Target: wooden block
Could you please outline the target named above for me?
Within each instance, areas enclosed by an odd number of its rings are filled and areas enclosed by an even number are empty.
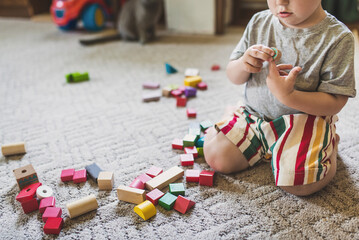
[[[145,102],[157,101],[160,100],[162,94],[161,93],[161,92],[156,91],[152,91],[150,92],[144,93],[142,96],[142,100]]]
[[[148,175],[144,173],[144,174],[139,175],[141,176],[136,177],[141,180],[144,184],[148,181],[152,179],[153,178]]]
[[[164,197],[164,193],[156,188],[156,189],[153,190],[146,194],[146,199],[150,201],[155,205],[157,205],[159,200],[163,195]]]
[[[97,179],[99,174],[102,170],[96,163],[92,163],[94,164],[88,165],[85,167],[87,173],[90,177],[92,179],[97,183]]]
[[[199,82],[201,83],[198,83],[196,87],[201,90],[207,90],[208,86],[207,83],[203,82]]]
[[[212,65],[211,69],[212,71],[216,71],[220,70],[220,65],[215,64],[213,65]]]
[[[62,214],[62,209],[57,207],[47,207],[44,212],[42,216],[42,219],[45,224],[49,217],[50,218],[60,218]]]
[[[165,66],[167,74],[172,74],[177,72],[177,70],[171,65],[167,63],[165,63]]]
[[[185,77],[198,76],[200,75],[199,69],[193,68],[187,68],[185,71]]]
[[[175,166],[166,171],[150,180],[151,181],[146,182],[146,188],[150,190],[152,190],[156,188],[161,189],[171,183],[184,176],[184,171],[182,168]]]
[[[184,140],[180,139],[177,138],[173,140],[172,143],[172,149],[176,149],[183,150],[183,141]]]
[[[214,172],[215,171],[208,171],[204,170],[202,171],[201,171],[199,180],[199,184],[205,186],[213,186]]]
[[[90,195],[88,196],[70,203],[67,203],[66,206],[68,213],[70,218],[74,218],[76,217],[84,214],[97,209],[98,207],[98,203],[96,199],[95,195]]]
[[[86,182],[87,178],[86,169],[82,169],[82,170],[75,171],[75,172],[73,176],[73,182],[76,183]]]
[[[61,176],[61,181],[65,182],[70,181],[74,180],[73,179],[73,177],[75,170],[76,169],[64,169],[63,171],[62,169]]]
[[[187,154],[193,154],[193,157],[196,158],[198,157],[198,152],[196,147],[194,146],[192,147],[186,147],[184,148],[184,152]]]
[[[140,204],[136,206],[135,206],[134,210],[142,219],[146,220],[156,215],[156,209],[152,202],[151,202],[147,200]]]
[[[97,179],[99,190],[112,190],[114,182],[114,173],[112,172],[105,171],[101,171],[98,176],[98,179]]]
[[[197,91],[197,89],[193,87],[186,87],[184,93],[187,98],[194,97],[196,97]]]
[[[129,186],[129,187],[134,188],[140,189],[144,189],[145,187],[144,183],[138,178],[136,178]]]
[[[196,145],[195,144],[197,140],[197,136],[192,134],[186,134],[183,139],[183,146],[184,148],[188,147],[192,147]]]
[[[165,86],[162,90],[162,96],[168,97],[172,96],[171,95],[172,88],[168,86],[166,88]]]
[[[199,182],[200,172],[200,170],[197,170],[189,169],[185,171],[186,181],[187,182]]]
[[[176,99],[176,106],[179,107],[185,107],[187,102],[187,98],[182,96],[178,97]]]
[[[35,211],[39,208],[38,201],[36,198],[33,198],[29,200],[24,202],[21,202],[21,205],[25,214],[27,214],[31,212]]]
[[[30,164],[23,167],[18,168],[13,170],[13,172],[17,181],[18,187],[19,185],[20,190],[29,185],[34,183],[38,183],[39,181],[36,173],[32,165]]]
[[[185,196],[185,188],[183,183],[173,183],[169,184],[169,192],[174,195],[177,196],[181,195],[184,196]]]
[[[62,228],[63,224],[63,220],[60,216],[59,218],[49,218],[46,222],[44,226],[44,233],[47,234],[54,234],[59,235],[60,232]]]
[[[39,212],[42,213],[44,212],[47,207],[55,207],[55,203],[56,203],[55,197],[51,196],[52,197],[49,197],[41,199],[39,207]]]
[[[8,156],[20,154],[24,154],[26,153],[25,144],[24,142],[18,142],[20,143],[15,143],[3,145],[1,147],[2,153],[4,156]]]
[[[155,166],[153,166],[145,173],[152,178],[153,178],[161,174],[162,172],[163,174],[163,169]]]
[[[173,208],[177,211],[183,214],[184,214],[191,208],[195,205],[195,202],[188,199],[182,196],[178,196],[178,197],[175,203]]]
[[[174,195],[168,192],[169,193],[166,193],[163,197],[159,199],[159,205],[166,209],[167,210],[171,210],[173,207],[177,199],[177,196]]]
[[[204,143],[204,137],[205,136],[201,137],[196,141],[196,147],[203,147]]]
[[[117,189],[117,193],[118,199],[127,202],[132,203],[139,204],[145,201],[145,194],[146,196],[145,190],[138,189],[125,186],[119,186]]]
[[[209,120],[205,120],[201,122],[200,125],[202,131],[204,131],[210,127],[214,126],[213,125],[211,121]]]
[[[142,85],[144,89],[158,89],[160,87],[160,83],[156,82],[144,82]]]
[[[49,186],[43,185],[41,186],[39,186],[36,191],[36,195],[39,200],[41,200],[41,199],[53,196],[53,191]]]
[[[188,118],[196,118],[196,110],[192,108],[187,108],[187,112],[186,110]]]
[[[16,200],[20,202],[21,203],[26,202],[34,198],[36,193],[37,188],[41,186],[43,184],[39,183],[34,183],[29,185],[20,191],[20,193],[16,196]]]
[[[204,157],[203,147],[197,147],[198,157]]]
[[[193,76],[191,77],[186,77],[184,80],[184,84],[185,86],[196,87],[198,83],[200,83],[202,81],[202,77],[198,76]]]
[[[182,166],[193,166],[194,164],[194,159],[193,154],[180,154],[180,161]]]
[[[172,96],[176,97],[180,97],[183,93],[181,90],[177,89],[176,90],[172,90],[171,93]]]

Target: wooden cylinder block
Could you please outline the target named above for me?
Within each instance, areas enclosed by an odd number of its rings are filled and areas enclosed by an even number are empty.
[[[134,210],[139,216],[145,220],[146,220],[156,215],[156,209],[154,205],[148,200],[147,200],[142,203],[138,205],[134,208]]]
[[[98,208],[98,203],[95,197],[95,195],[90,195],[88,196],[83,198],[75,201],[71,203],[66,204],[66,205],[70,218],[74,218],[81,215],[89,212]]]
[[[2,145],[1,149],[2,151],[3,156],[7,156],[19,154],[24,154],[26,153],[25,144],[24,142],[20,142],[18,143],[9,144],[5,145]]]

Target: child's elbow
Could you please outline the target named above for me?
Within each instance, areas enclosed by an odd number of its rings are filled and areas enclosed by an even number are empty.
[[[334,96],[336,99],[335,110],[335,114],[339,113],[346,104],[348,100],[348,96],[340,95],[334,95]]]

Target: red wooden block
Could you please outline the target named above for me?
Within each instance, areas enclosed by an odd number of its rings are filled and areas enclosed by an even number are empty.
[[[148,175],[153,178],[157,176],[163,172],[163,169],[155,166],[153,166],[145,173]]]
[[[186,147],[184,148],[184,152],[187,154],[193,154],[193,157],[196,158],[198,157],[198,152],[196,146],[192,146],[194,147]]]
[[[158,189],[156,188],[150,192],[146,194],[146,199],[153,203],[155,205],[159,204],[158,203],[158,201],[163,195],[164,197],[164,193]]]
[[[200,174],[199,183],[200,185],[207,186],[213,186],[214,171],[209,171],[203,170]]]
[[[63,224],[63,220],[60,216],[59,218],[55,217],[57,218],[48,218],[44,226],[44,233],[47,234],[54,234],[59,235],[60,231],[61,231]]]
[[[152,179],[150,176],[144,173],[145,174],[141,174],[141,175],[136,178],[140,180],[144,183],[144,184],[148,181]]]
[[[179,107],[185,107],[187,102],[187,98],[182,96],[178,97],[176,99],[176,106]]]
[[[211,69],[212,71],[216,71],[220,69],[220,66],[216,64],[212,66]]]
[[[208,87],[206,83],[205,82],[201,82],[197,84],[197,88],[201,90],[206,90]]]
[[[180,90],[182,93],[183,94],[184,94],[186,87],[187,86],[181,86],[176,90]]]
[[[25,214],[32,212],[38,209],[39,207],[38,202],[36,198],[33,198],[28,201],[24,202],[21,203],[21,205]]]
[[[194,159],[193,154],[180,154],[180,159],[182,167],[183,166],[193,166],[194,164]]]
[[[190,118],[196,118],[196,110],[192,108],[187,108],[187,116]]]
[[[40,213],[43,213],[47,207],[55,207],[56,200],[55,199],[52,195],[51,197],[49,197],[41,199],[40,203],[39,208]]]
[[[62,209],[57,207],[50,207],[46,208],[42,216],[42,220],[46,223],[49,218],[61,218],[62,213]]]
[[[189,209],[195,205],[195,202],[188,199],[180,195],[178,196],[173,208],[183,214],[185,214]]]
[[[177,138],[173,140],[172,143],[172,149],[176,149],[183,150],[183,141],[184,140],[180,139]]]
[[[177,89],[176,90],[172,90],[171,93],[172,96],[177,97],[181,96],[183,94],[181,90]]]
[[[61,176],[61,181],[65,182],[70,181],[74,180],[73,179],[73,177],[75,170],[76,169],[64,169],[63,171],[62,169]]]
[[[86,172],[87,174],[86,169],[82,169],[82,170],[75,171],[74,175],[73,176],[73,182],[76,183],[86,182],[87,179]]]
[[[186,181],[189,182],[199,182],[200,174],[200,170],[187,170],[185,171]]]
[[[32,184],[31,184],[22,189],[18,195],[16,196],[16,200],[20,202],[21,203],[26,202],[34,198],[34,197],[36,193],[37,188],[43,184],[39,183],[34,183]]]
[[[128,186],[130,187],[139,189],[143,189],[145,188],[145,184],[138,178],[137,178]]]

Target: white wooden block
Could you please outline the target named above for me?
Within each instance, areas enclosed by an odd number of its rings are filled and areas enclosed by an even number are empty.
[[[199,76],[199,70],[195,68],[187,68],[185,71],[185,77],[195,76]]]
[[[117,189],[117,193],[118,199],[124,201],[132,203],[139,204],[145,201],[146,199],[146,195],[145,190],[133,188],[125,186],[119,186]]]
[[[150,190],[152,190],[156,188],[160,189],[159,190],[165,187],[171,183],[184,176],[184,170],[181,168],[177,166],[175,166],[146,182],[146,188]]]

